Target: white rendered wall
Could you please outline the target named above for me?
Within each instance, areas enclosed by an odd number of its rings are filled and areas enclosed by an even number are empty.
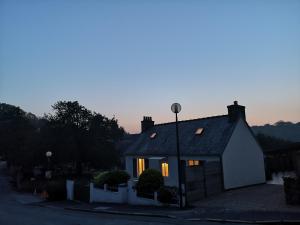
[[[224,188],[228,189],[245,186],[262,183],[266,182],[265,180],[264,156],[260,147],[257,143],[246,124],[242,119],[240,119],[224,152],[222,157],[224,180]]]
[[[168,156],[170,157],[165,157],[165,159],[168,163],[169,167],[169,175],[168,177],[164,177],[164,184],[168,186],[178,186],[178,176],[177,157],[175,156]],[[213,156],[199,156],[197,157],[193,156],[189,157],[187,156],[183,156],[182,155],[181,160],[193,160],[214,161],[219,161],[219,157]],[[150,158],[149,163],[149,168],[154,169],[161,171],[161,163],[162,161],[158,159],[151,159],[151,158],[156,156],[148,156],[144,158]],[[130,174],[131,178],[135,179],[137,179],[133,177],[133,158],[136,158],[131,156],[126,156],[126,171]],[[187,166],[187,161],[186,164]]]

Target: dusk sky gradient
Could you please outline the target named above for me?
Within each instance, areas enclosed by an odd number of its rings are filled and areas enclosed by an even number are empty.
[[[57,100],[77,100],[86,107],[109,117],[115,116],[128,132],[139,132],[142,116],[152,116],[156,123],[174,121],[174,116],[170,109],[172,102],[181,102],[182,108],[179,119],[190,119],[228,113],[226,106],[237,100],[246,107],[246,117],[251,126],[276,122],[280,120],[300,122],[300,1],[286,0],[217,1],[211,0],[196,1],[156,0],[149,1],[53,0],[30,0],[26,1],[0,0],[0,102],[16,105],[39,116],[51,112],[51,107]]]

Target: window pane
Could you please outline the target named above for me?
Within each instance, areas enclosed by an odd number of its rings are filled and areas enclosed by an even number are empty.
[[[200,160],[188,160],[188,166],[199,166],[200,164]]]
[[[168,163],[164,162],[163,164],[162,162],[162,176],[167,177],[169,176],[169,172]]]
[[[139,176],[145,169],[145,160],[141,158],[138,158],[138,161],[137,170]]]
[[[192,160],[188,160],[188,166],[193,166],[194,165],[194,161]]]
[[[195,132],[196,135],[201,135],[204,129],[202,128],[198,128]]]

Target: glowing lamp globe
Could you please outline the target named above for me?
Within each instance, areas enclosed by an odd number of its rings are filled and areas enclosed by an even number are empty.
[[[181,105],[178,103],[173,103],[171,107],[172,112],[175,113],[179,113],[181,110]]]
[[[51,157],[52,156],[52,152],[51,151],[47,151],[46,153],[46,157]]]

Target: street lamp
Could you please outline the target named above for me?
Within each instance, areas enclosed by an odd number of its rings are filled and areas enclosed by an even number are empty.
[[[46,157],[50,158],[52,156],[52,152],[51,151],[47,151],[46,153]]]
[[[46,156],[48,160],[48,169],[50,169],[50,159],[52,156],[52,152],[51,151],[47,151],[46,154]]]
[[[50,179],[51,178],[50,163],[50,158],[51,158],[53,153],[51,151],[47,151],[46,154],[47,159],[48,163],[48,170],[47,170],[45,175],[46,177],[46,178]]]
[[[182,196],[182,192],[181,169],[181,162],[180,157],[179,142],[178,125],[178,115],[177,115],[181,110],[181,105],[178,103],[173,103],[171,107],[172,112],[175,113],[176,117],[176,137],[177,153],[177,157],[178,175],[179,192],[180,208],[183,208]]]

